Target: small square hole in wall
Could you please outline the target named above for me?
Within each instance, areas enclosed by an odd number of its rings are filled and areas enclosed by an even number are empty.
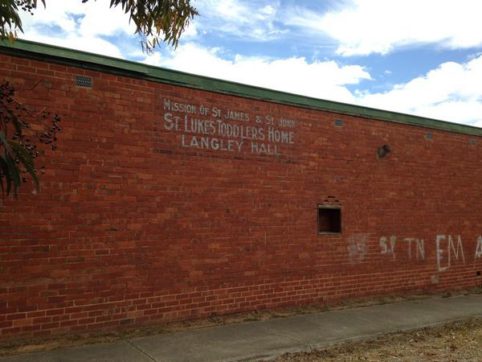
[[[318,233],[341,233],[341,209],[338,207],[326,206],[318,205]]]

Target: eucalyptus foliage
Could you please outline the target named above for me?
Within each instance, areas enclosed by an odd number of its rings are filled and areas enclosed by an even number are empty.
[[[19,11],[27,12],[32,14],[37,6],[38,2],[37,0],[0,0],[0,39],[8,38],[12,41],[17,35],[17,29],[23,32],[22,23],[19,13]],[[41,0],[42,3],[45,7],[45,0]]]
[[[38,171],[35,166],[35,160],[40,154],[40,149],[44,146],[50,147],[52,151],[56,149],[57,134],[61,129],[59,125],[60,119],[58,115],[43,111],[37,112],[16,100],[14,87],[9,82],[0,83],[0,187],[2,194],[16,194],[22,183],[27,182],[29,175],[38,191],[39,187]]]
[[[169,44],[176,47],[180,37],[191,19],[198,14],[195,8],[190,4],[190,0],[110,0],[110,8],[120,7],[129,17],[136,27],[135,33],[141,35],[141,43],[144,50],[150,51],[162,42]],[[23,32],[22,24],[20,13],[23,12],[33,14],[39,3],[46,7],[46,0],[0,0],[0,39],[8,38],[13,40],[18,35],[17,30]],[[90,0],[77,0],[84,3]]]

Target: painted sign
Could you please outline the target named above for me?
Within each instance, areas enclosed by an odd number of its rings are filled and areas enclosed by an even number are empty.
[[[295,130],[298,122],[292,119],[276,118],[270,115],[221,108],[215,105],[208,106],[177,102],[167,98],[163,98],[163,128],[168,131],[179,133],[179,143],[181,147],[202,150],[210,150],[219,152],[246,153],[258,155],[279,156],[284,153],[289,146],[295,144]]]

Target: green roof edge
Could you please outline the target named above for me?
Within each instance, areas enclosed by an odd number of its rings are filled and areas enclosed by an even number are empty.
[[[76,50],[18,39],[14,42],[0,41],[0,53],[4,53],[38,59],[48,59],[57,63],[72,65],[86,69],[95,70],[159,82],[237,96],[312,109],[332,112],[346,115],[355,116],[440,130],[476,136],[482,136],[482,128],[412,115],[320,99],[222,80],[153,66],[106,56]]]

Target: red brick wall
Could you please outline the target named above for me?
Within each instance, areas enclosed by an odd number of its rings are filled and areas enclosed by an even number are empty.
[[[367,296],[456,289],[482,285],[482,261],[481,138],[241,98],[32,60],[0,55],[0,75],[14,83],[25,103],[39,108],[45,107],[62,115],[63,132],[59,135],[58,150],[38,160],[46,165],[39,194],[33,196],[31,186],[24,186],[17,200],[5,199],[0,209],[0,340],[21,336],[38,336],[73,331],[89,331],[250,310],[314,303],[327,303]],[[317,208],[319,204],[342,206],[342,234],[320,236],[317,231]],[[187,117],[204,120],[197,134],[184,126],[184,112],[174,112],[175,102],[196,106],[195,112]],[[74,75],[87,75],[93,78],[93,89],[75,86]],[[236,124],[246,137],[220,136],[220,132]],[[285,132],[283,142],[270,141],[270,129]],[[386,143],[392,151],[384,158],[376,158],[377,149]],[[257,154],[264,143],[279,154]],[[237,120],[222,118],[228,109]],[[201,106],[209,109],[208,115],[202,115]],[[222,117],[216,117],[216,108],[222,111]],[[280,119],[295,121],[280,125]],[[176,130],[175,117],[180,119]]]

